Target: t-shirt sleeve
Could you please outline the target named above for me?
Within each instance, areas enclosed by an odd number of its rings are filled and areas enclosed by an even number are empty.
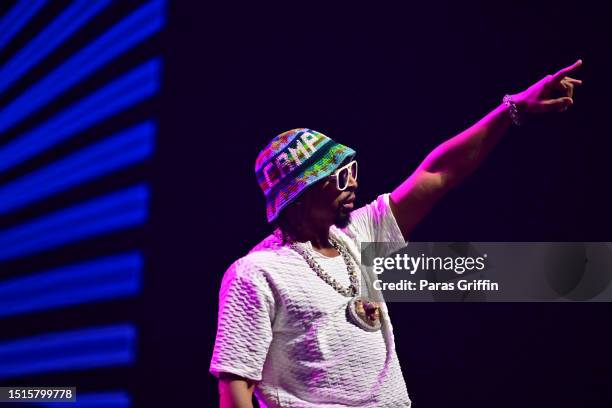
[[[220,372],[230,373],[259,382],[262,377],[262,371],[272,338],[272,324],[274,320],[275,302],[272,290],[262,270],[247,258],[242,258],[232,264],[226,272],[222,281],[219,297],[219,307],[217,333],[209,371],[218,378]]]
[[[351,214],[351,221],[346,228],[346,232],[354,237],[360,242],[381,242],[400,243],[393,249],[398,249],[405,246],[405,241],[395,218],[391,210],[389,202],[389,193],[385,193],[377,197],[377,199],[366,205],[355,210]]]

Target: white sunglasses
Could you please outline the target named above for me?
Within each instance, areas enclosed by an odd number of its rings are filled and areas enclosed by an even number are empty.
[[[330,176],[336,179],[336,186],[338,190],[343,191],[348,187],[350,178],[351,176],[356,182],[358,173],[358,167],[357,162],[358,161],[354,160],[346,165],[339,168]]]

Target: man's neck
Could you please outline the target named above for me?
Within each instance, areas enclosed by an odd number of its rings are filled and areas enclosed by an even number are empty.
[[[313,248],[318,250],[333,247],[330,242],[329,239],[329,227],[325,232],[325,233],[318,234],[308,239],[311,243]]]
[[[310,241],[313,248],[317,250],[323,250],[333,248],[329,240],[329,226],[317,228],[310,226],[305,226],[298,231],[292,232],[290,234],[291,238],[297,241],[302,242]]]

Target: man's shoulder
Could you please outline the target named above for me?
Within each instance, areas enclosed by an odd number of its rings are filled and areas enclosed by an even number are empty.
[[[245,269],[266,270],[283,261],[283,260],[287,255],[287,248],[277,237],[272,234],[270,234],[256,245],[246,254],[235,261],[232,265],[233,268]]]
[[[288,248],[274,241],[273,238],[266,237],[246,254],[233,262],[225,272],[222,281],[222,288],[234,282],[240,282],[240,284],[250,283],[259,286],[275,286],[283,281],[289,260],[292,257],[287,253]]]

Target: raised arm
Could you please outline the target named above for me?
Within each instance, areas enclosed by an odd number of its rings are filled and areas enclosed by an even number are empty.
[[[501,104],[471,127],[436,147],[407,179],[390,194],[390,206],[406,241],[411,232],[442,196],[475,170],[506,132],[512,122],[511,109],[513,104],[516,108],[515,120],[523,120],[527,115],[550,112],[562,112],[573,105],[573,87],[582,84],[580,80],[568,77],[582,65],[580,59],[576,63],[559,71],[553,75],[548,75],[522,92],[511,96],[510,101]]]

